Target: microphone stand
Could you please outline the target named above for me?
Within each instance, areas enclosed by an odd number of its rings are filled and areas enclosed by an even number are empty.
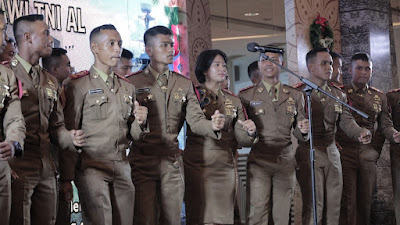
[[[313,144],[312,125],[312,114],[311,101],[312,103],[311,94],[313,89],[317,90],[345,106],[351,109],[364,118],[368,118],[368,115],[363,112],[356,109],[339,99],[322,89],[317,85],[309,80],[295,73],[289,69],[270,59],[269,57],[262,53],[260,53],[260,57],[262,57],[267,60],[268,60],[282,69],[288,72],[299,79],[308,86],[305,89],[306,94],[307,98],[307,104],[309,124],[309,131],[310,153],[311,175],[312,190],[313,210],[313,217],[314,225],[317,225],[317,217],[316,200],[315,175],[314,170],[315,152]]]

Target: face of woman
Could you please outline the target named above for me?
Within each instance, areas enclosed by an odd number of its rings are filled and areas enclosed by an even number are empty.
[[[225,78],[227,74],[227,68],[226,63],[221,55],[217,55],[214,59],[209,69],[205,72],[206,82],[215,82],[219,83],[222,82]]]

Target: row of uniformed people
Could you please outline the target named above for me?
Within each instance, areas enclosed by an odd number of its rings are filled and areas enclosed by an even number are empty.
[[[81,148],[75,179],[82,201],[85,224],[131,224],[134,216],[134,224],[178,224],[184,192],[187,203],[188,224],[232,224],[235,185],[234,156],[237,141],[243,146],[255,144],[249,156],[248,169],[248,224],[268,221],[269,214],[267,205],[272,204],[272,218],[276,224],[287,223],[294,184],[295,162],[290,135],[293,126],[296,138],[302,141],[297,152],[298,178],[302,189],[304,205],[304,218],[311,214],[309,200],[309,161],[307,157],[308,121],[305,116],[304,99],[299,91],[279,82],[279,67],[269,61],[260,59],[259,67],[263,75],[263,82],[242,91],[239,96],[245,111],[237,97],[218,88],[226,75],[226,55],[218,50],[207,50],[200,55],[196,67],[196,75],[201,85],[194,88],[189,79],[168,70],[167,65],[173,61],[172,31],[164,27],[153,27],[144,34],[146,52],[152,61],[146,70],[127,77],[131,83],[111,71],[118,61],[122,42],[118,32],[112,25],[105,25],[95,28],[90,35],[91,49],[95,57],[95,62],[90,71],[75,74],[65,81],[65,126],[73,131],[67,133],[63,125],[61,106],[57,100],[57,82],[37,64],[40,58],[49,55],[52,41],[42,17],[38,15],[23,16],[14,23],[14,31],[20,51],[10,63],[20,82],[20,95],[22,103],[22,114],[27,122],[27,136],[24,156],[9,161],[14,173],[11,224],[53,224],[55,220],[55,179],[49,153],[49,135],[64,149],[74,149],[72,143]],[[360,128],[350,114],[349,110],[317,93],[313,93],[313,112],[316,158],[317,199],[321,204],[326,194],[326,221],[337,222],[341,191],[341,167],[334,137],[337,121],[344,132],[350,137],[363,143],[370,143],[372,130]],[[332,59],[326,50],[313,50],[306,57],[312,81],[345,101],[345,96],[339,89],[327,84],[332,68]],[[188,144],[183,163],[176,139],[184,120],[189,123]],[[283,65],[283,50],[278,49],[264,54]],[[398,133],[384,123],[384,134],[394,142],[398,140]],[[129,158],[130,166],[125,151],[129,140],[127,136],[133,141]],[[323,207],[318,207],[319,221],[322,217]],[[72,162],[66,165],[67,169],[76,167]],[[185,187],[183,167],[186,173],[186,192]],[[39,212],[44,208],[49,209],[46,214]],[[325,187],[333,190],[324,194]]]

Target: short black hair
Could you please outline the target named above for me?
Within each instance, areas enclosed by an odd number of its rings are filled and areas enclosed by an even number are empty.
[[[30,15],[26,15],[18,18],[14,21],[13,26],[13,31],[16,41],[17,45],[20,39],[26,31],[27,30],[24,30],[22,25],[25,23],[32,23],[38,21],[44,21],[44,19],[43,15],[37,14],[32,14]]]
[[[3,16],[5,15],[5,11],[1,9],[0,10],[0,15],[4,15]]]
[[[110,24],[105,24],[100,26],[99,26],[93,29],[90,34],[89,39],[90,39],[90,43],[92,43],[95,37],[103,30],[117,30],[114,25]]]
[[[258,61],[255,61],[251,63],[248,67],[248,74],[249,78],[251,78],[251,74],[256,71],[259,70],[258,65]]]
[[[132,59],[133,57],[133,53],[130,51],[124,48],[122,49],[121,58]]]
[[[144,35],[144,42],[146,47],[148,45],[150,40],[159,34],[165,35],[169,35],[172,36],[173,34],[173,32],[168,28],[164,26],[156,26],[147,30]]]
[[[62,55],[66,55],[68,51],[62,48],[53,48],[51,56],[44,58],[42,58],[42,62],[43,68],[44,68],[49,71],[50,71],[51,67],[59,63]]]
[[[328,48],[318,48],[314,49],[308,52],[306,56],[306,62],[307,66],[309,65],[310,61],[314,59],[316,57],[317,53],[321,52],[325,52],[329,53],[330,52]]]
[[[372,62],[371,58],[370,58],[369,54],[365,53],[356,53],[356,54],[352,56],[351,61],[352,64],[354,61],[361,60],[367,62]]]
[[[213,49],[209,50],[206,50],[200,53],[200,54],[197,58],[195,70],[195,74],[197,79],[199,83],[203,83],[206,81],[204,73],[205,72],[210,68],[214,59],[217,55],[219,55],[223,57],[225,63],[227,62],[227,58],[226,54],[222,51],[217,49]]]
[[[329,54],[331,55],[332,59],[342,59],[342,56],[339,54],[333,51],[330,51]]]

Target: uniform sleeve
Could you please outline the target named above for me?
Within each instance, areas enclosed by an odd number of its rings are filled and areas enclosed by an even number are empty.
[[[143,135],[149,133],[150,131],[149,124],[147,120],[146,119],[146,123],[144,126],[140,126],[134,116],[132,115],[130,119],[129,120],[131,124],[130,125],[130,134],[134,142],[135,141],[139,141],[142,139]],[[136,100],[136,96],[135,94],[136,92],[134,87],[134,89],[132,95],[134,101]],[[135,110],[135,108],[132,109]],[[133,114],[133,110],[132,113]]]
[[[390,117],[390,115],[388,109],[388,105],[386,97],[383,94],[382,98],[381,103],[382,101],[382,110],[377,119],[378,123],[378,127],[381,132],[385,138],[389,140],[390,142],[395,143],[394,139],[393,138],[393,133],[397,132],[396,131],[393,126],[393,123]]]
[[[13,72],[11,70],[6,72],[9,80],[9,88],[10,98],[6,106],[3,107],[6,109],[4,116],[3,123],[5,137],[7,141],[16,141],[20,143],[21,147],[25,146],[24,145],[24,140],[26,136],[26,130],[24,118],[21,111],[21,105],[20,100],[18,94],[18,88],[16,78]]]
[[[188,102],[186,106],[186,120],[192,131],[198,135],[210,137],[216,139],[220,139],[221,137],[221,133],[213,130],[212,128],[212,124],[211,120],[207,120],[204,114],[201,109],[199,102],[196,95],[194,91],[193,85],[191,84],[189,88],[187,99]]]
[[[297,109],[297,113],[295,121],[293,124],[294,132],[293,130],[293,135],[300,141],[304,142],[309,140],[309,136],[310,135],[301,133],[301,132],[297,125],[297,122],[304,120],[306,118],[305,114],[306,112],[305,108],[305,104],[304,95],[301,93],[299,93],[297,99],[297,104],[298,102]]]
[[[358,141],[358,137],[359,137],[363,129],[356,122],[354,118],[351,114],[349,108],[345,106],[342,106],[342,114],[340,114],[339,120],[339,124],[340,128],[344,131],[347,136],[353,139]],[[342,92],[342,98],[341,100],[347,103],[347,99],[346,95]]]
[[[252,147],[258,141],[258,137],[250,137],[246,131],[244,130],[242,125],[237,122],[239,120],[244,121],[248,119],[245,110],[240,101],[238,101],[237,113],[238,115],[236,119],[235,117],[234,124],[234,131],[236,139],[239,145],[243,147]]]
[[[49,123],[49,132],[51,136],[52,140],[56,141],[60,149],[64,149],[73,151],[77,151],[73,143],[69,130],[73,129],[77,129],[72,123],[70,115],[67,111],[66,115],[68,116],[64,117],[64,113],[59,100],[55,104],[55,108],[50,116]],[[66,97],[65,108],[70,107],[74,101],[69,98],[72,90],[66,90],[70,88],[65,87],[64,93]],[[65,123],[64,121],[65,118]]]
[[[63,181],[73,181],[75,178],[75,166],[77,161],[78,155],[78,153],[73,151],[60,151],[59,154],[59,164],[60,180]]]

